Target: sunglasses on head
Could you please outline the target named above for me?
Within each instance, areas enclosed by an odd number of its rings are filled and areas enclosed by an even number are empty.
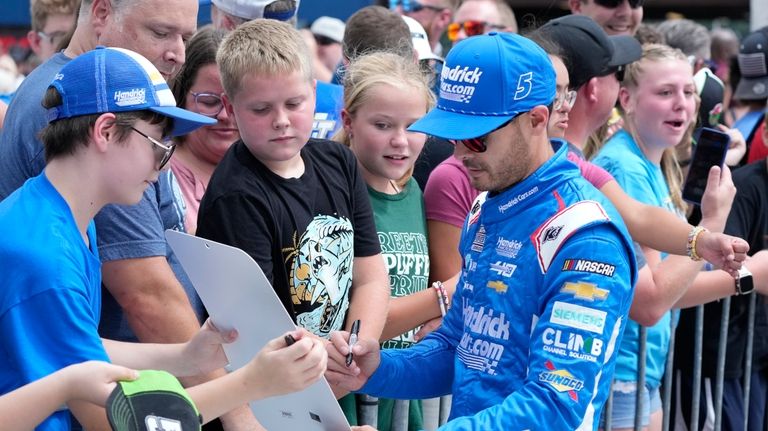
[[[489,135],[505,127],[511,123],[518,116],[515,116],[495,129],[479,137],[466,139],[448,140],[455,146],[459,144],[463,144],[469,151],[477,153],[482,153],[487,150],[487,146],[486,141]]]
[[[455,42],[458,38],[459,34],[462,29],[467,37],[481,35],[492,30],[500,30],[504,28],[503,26],[497,25],[482,21],[470,20],[462,22],[456,22],[450,23],[447,29],[447,36],[450,41]]]
[[[625,0],[594,0],[595,3],[601,6],[608,8],[616,8],[622,4]],[[634,9],[643,6],[644,0],[628,0],[630,7]]]

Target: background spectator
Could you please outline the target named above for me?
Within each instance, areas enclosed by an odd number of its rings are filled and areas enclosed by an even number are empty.
[[[63,41],[73,31],[76,21],[76,15],[80,6],[80,0],[31,0],[30,5],[30,14],[32,18],[32,29],[26,34],[30,47],[38,58],[40,62],[44,62],[60,49]]]

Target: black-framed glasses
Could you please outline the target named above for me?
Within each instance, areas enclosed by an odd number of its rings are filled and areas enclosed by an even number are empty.
[[[595,3],[601,6],[608,8],[615,8],[621,5],[625,0],[594,0]],[[643,6],[644,0],[628,0],[630,7],[634,9]]]
[[[563,105],[567,103],[569,107],[573,107],[577,97],[578,93],[574,90],[567,90],[563,92],[557,93],[553,105],[553,110],[556,111],[560,110],[563,106]]]
[[[404,12],[419,12],[425,9],[437,12],[443,11],[447,7],[442,7],[423,4],[415,0],[390,0],[390,9],[394,9],[396,6],[401,5]]]
[[[165,144],[155,139],[144,133],[132,126],[131,125],[131,129],[145,138],[152,144],[155,155],[158,160],[158,170],[162,169],[170,160],[175,150],[176,145],[172,143]]]
[[[448,140],[455,146],[459,144],[459,143],[464,145],[469,151],[477,153],[482,153],[487,151],[487,146],[486,141],[489,135],[499,130],[504,128],[517,118],[521,114],[519,114],[514,117],[501,125],[495,129],[479,137],[466,139]]]
[[[48,33],[42,31],[38,31],[37,34],[41,39],[47,39],[50,44],[54,46],[58,46],[68,33],[59,31]]]
[[[205,92],[198,93],[190,91],[190,94],[193,96],[197,113],[214,118],[217,117],[224,107],[221,94]]]

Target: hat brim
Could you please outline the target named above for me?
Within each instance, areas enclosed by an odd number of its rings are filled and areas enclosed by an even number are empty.
[[[768,98],[768,76],[756,78],[747,78],[742,76],[738,84],[734,93],[733,98],[739,100],[759,100]]]
[[[475,138],[488,134],[516,116],[516,114],[499,116],[483,116],[466,114],[443,110],[439,108],[435,108],[413,124],[407,129],[410,131],[419,132],[445,139],[454,140]]]
[[[147,109],[160,114],[174,119],[174,127],[171,133],[173,137],[184,135],[189,133],[200,127],[208,125],[212,125],[217,123],[216,119],[177,107],[159,106],[161,107],[152,107]]]
[[[609,62],[609,66],[613,67],[617,67],[629,64],[638,60],[642,57],[642,47],[638,41],[634,37],[625,35],[608,36],[613,46],[614,50],[613,55]]]
[[[419,59],[420,61],[425,60],[436,60],[444,63],[444,59],[442,57],[438,56],[431,52],[430,52],[423,55],[419,54]]]

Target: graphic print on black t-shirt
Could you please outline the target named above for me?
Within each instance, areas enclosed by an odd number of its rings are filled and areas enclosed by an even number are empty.
[[[283,249],[284,261],[289,271],[289,287],[298,325],[321,337],[328,338],[331,331],[342,329],[349,303],[349,292],[352,282],[352,269],[354,254],[353,244],[354,232],[352,224],[346,217],[336,217],[329,215],[316,215],[296,242],[297,232],[294,232],[294,246]]]

